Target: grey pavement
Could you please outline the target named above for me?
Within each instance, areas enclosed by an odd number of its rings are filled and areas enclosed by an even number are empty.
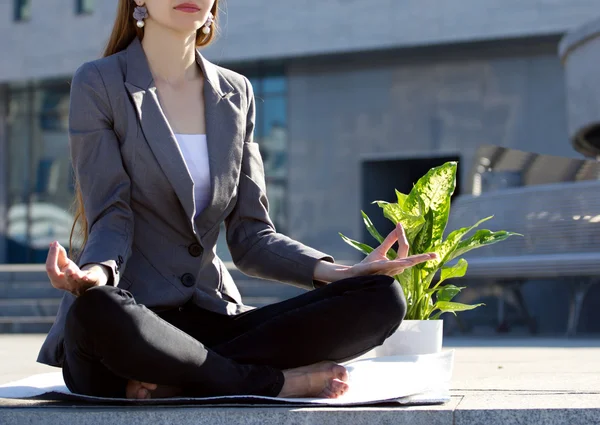
[[[59,403],[0,399],[0,423],[4,425],[28,423],[61,424],[65,423],[122,424],[148,423],[209,424],[241,423],[248,424],[372,424],[474,424],[600,424],[600,339],[556,339],[524,337],[520,338],[447,338],[443,349],[456,349],[451,402],[443,406],[346,408],[248,407],[102,407],[85,404]],[[35,357],[44,335],[0,335],[0,384],[38,373],[57,370],[35,363]]]

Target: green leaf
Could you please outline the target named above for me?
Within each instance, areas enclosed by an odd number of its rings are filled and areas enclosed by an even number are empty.
[[[480,306],[486,305],[482,303],[474,305],[469,305],[460,303],[445,301],[437,301],[434,306],[434,310],[441,310],[437,314],[432,317],[431,316],[431,320],[435,320],[439,318],[441,314],[448,312],[454,313],[458,311],[463,311],[472,310]]]
[[[365,212],[361,210],[361,212],[363,219],[365,225],[370,234],[380,243],[382,243],[384,239],[384,238],[377,230],[374,226],[371,220]]]
[[[401,223],[406,233],[410,245],[418,232],[419,232],[425,221],[423,215],[413,215],[403,210],[401,206],[395,203],[389,203],[381,201],[377,201],[377,204],[383,209],[384,215],[387,218],[395,224]]]
[[[451,301],[455,296],[459,294],[461,290],[466,287],[459,287],[449,284],[442,287],[438,288],[436,298],[438,302],[443,301]]]
[[[361,211],[364,223],[367,229],[372,236],[381,244],[385,238],[379,233],[368,216],[364,211]],[[393,260],[397,258],[397,252],[391,247],[386,254],[388,259]]]
[[[452,259],[451,254],[455,251],[463,236],[483,223],[494,217],[490,216],[479,221],[472,226],[458,229],[450,233],[444,241],[433,246],[433,252],[437,253],[438,257],[436,260],[432,260],[427,262],[424,267],[428,272],[433,273],[441,266]]]
[[[358,250],[364,254],[368,255],[375,249],[367,245],[351,239],[340,233],[339,233],[343,240],[348,244],[354,248]]]
[[[395,191],[397,198],[397,204],[403,207],[405,203],[408,196],[408,195],[402,193],[395,189]]]
[[[494,244],[501,241],[505,240],[511,236],[522,236],[522,235],[515,233],[504,231],[493,232],[489,230],[482,229],[477,231],[475,234],[468,239],[460,242],[449,256],[448,261],[449,261],[470,251],[481,247]]]
[[[447,266],[443,267],[441,271],[439,280],[434,287],[428,290],[428,293],[432,293],[441,290],[437,288],[445,281],[445,280],[455,278],[463,277],[466,273],[468,266],[467,260],[461,259],[453,266]],[[436,272],[429,272],[428,278],[431,277],[432,279]]]
[[[467,261],[461,258],[456,265],[450,266],[446,266],[442,268],[441,272],[440,283],[448,279],[464,277],[467,271],[468,265]]]
[[[413,269],[409,268],[404,270],[401,274],[395,276],[396,279],[400,284],[403,290],[408,306],[410,306],[414,301],[412,298],[412,293],[413,293],[412,289]]]
[[[433,210],[429,210],[425,215],[425,220],[423,225],[421,229],[414,239],[410,247],[412,255],[417,254],[421,254],[427,252],[428,248],[432,244],[432,240],[434,224],[434,219],[435,221]]]
[[[452,161],[433,168],[421,178],[419,180],[412,189],[405,202],[404,209],[409,211],[417,205],[419,199],[423,201],[426,214],[430,209],[433,214],[433,219],[430,242],[442,238],[449,217],[451,198],[456,186],[456,179],[457,163]],[[429,246],[423,246],[426,250]]]

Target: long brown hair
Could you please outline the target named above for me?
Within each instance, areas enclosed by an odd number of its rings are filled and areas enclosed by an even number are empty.
[[[136,5],[133,0],[119,0],[117,13],[111,34],[103,54],[103,58],[109,56],[124,50],[137,36],[142,41],[144,34],[144,29],[137,27],[135,19],[133,19],[133,15]],[[78,181],[75,178],[75,198],[71,209],[74,211],[74,220],[70,235],[69,244],[69,257],[72,258],[75,251],[73,245],[73,238],[76,233],[83,240],[80,249],[76,255],[80,255],[88,240],[88,222],[86,217],[81,189]],[[196,46],[200,47],[208,45],[214,40],[218,25],[218,6],[219,0],[215,0],[211,12],[215,18],[209,34],[205,34],[200,30],[197,31],[196,38]],[[77,225],[79,222],[79,229]]]

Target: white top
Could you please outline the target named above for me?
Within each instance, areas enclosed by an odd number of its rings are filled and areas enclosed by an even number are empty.
[[[209,160],[206,134],[174,134],[182,152],[183,156],[194,182],[194,190],[196,209],[196,217],[208,206],[210,201],[211,189]]]

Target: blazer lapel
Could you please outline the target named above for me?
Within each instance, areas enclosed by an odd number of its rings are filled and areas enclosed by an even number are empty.
[[[173,188],[190,221],[190,224],[195,233],[193,218],[195,214],[194,184],[176,139],[160,106],[152,76],[140,42],[136,37],[127,50],[127,72],[125,85],[134,102],[143,133],[160,166]]]
[[[201,237],[214,227],[220,219],[225,207],[233,195],[238,182],[243,150],[242,143],[246,120],[246,112],[240,109],[240,95],[218,71],[216,67],[196,51],[196,57],[205,77],[204,94],[206,131],[211,181],[211,194],[210,203],[196,219],[196,224]]]
[[[133,100],[144,135],[160,166],[172,186],[184,209],[193,230],[200,242],[203,236],[216,225],[229,201],[234,194],[239,177],[243,149],[242,145],[246,122],[246,111],[242,110],[240,95],[218,71],[216,67],[208,61],[196,49],[196,60],[203,72],[205,78],[203,92],[204,97],[206,132],[211,184],[211,193],[209,205],[196,217],[194,190],[194,183],[176,139],[159,103],[152,75],[144,52],[139,39],[135,38],[127,49],[127,69],[125,85]]]

